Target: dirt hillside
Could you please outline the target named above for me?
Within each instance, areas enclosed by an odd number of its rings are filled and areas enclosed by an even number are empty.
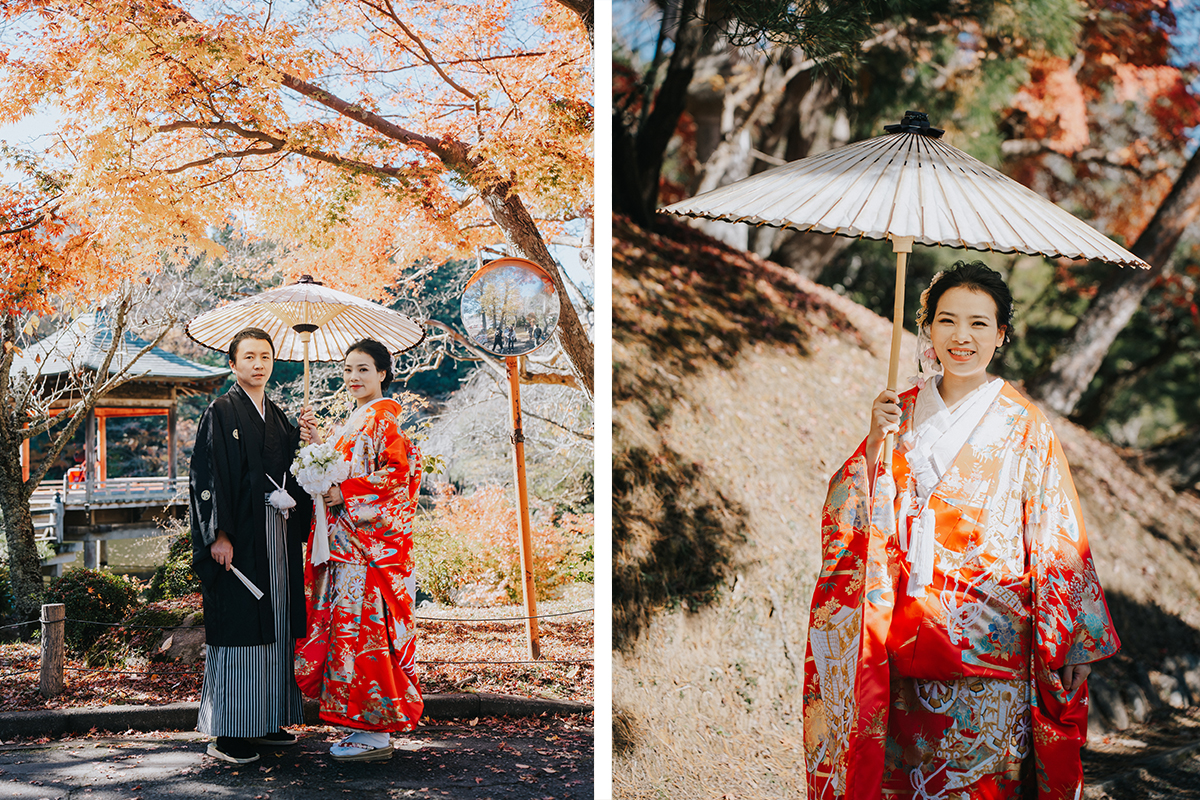
[[[614,643],[613,698],[617,721],[614,787],[617,797],[803,797],[801,690],[808,605],[819,563],[819,516],[829,478],[865,435],[869,402],[885,384],[890,322],[779,266],[730,249],[681,224],[667,223],[661,235],[649,234],[619,218],[614,220]],[[1101,705],[1121,707],[1096,716],[1095,727],[1113,727],[1111,715],[1144,715],[1176,691],[1185,706],[1200,700],[1200,661],[1174,658],[1200,651],[1200,501],[1193,495],[1176,495],[1127,453],[1118,452],[1067,421],[1051,416],[1073,469],[1095,558],[1125,650],[1097,672]],[[914,361],[915,337],[907,337],[902,354],[902,377]],[[1129,696],[1128,685],[1145,687],[1141,707]]]

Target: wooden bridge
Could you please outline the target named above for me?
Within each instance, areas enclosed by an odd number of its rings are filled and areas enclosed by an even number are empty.
[[[46,481],[35,491],[30,504],[38,539],[54,545],[58,554],[43,561],[44,571],[55,576],[82,551],[83,566],[94,569],[107,562],[106,543],[113,540],[162,536],[165,522],[186,517],[188,498],[188,477],[135,477],[106,479],[93,484]]]

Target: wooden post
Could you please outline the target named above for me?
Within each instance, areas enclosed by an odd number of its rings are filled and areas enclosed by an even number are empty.
[[[171,488],[174,489],[174,482],[177,477],[177,409],[174,403],[168,408],[167,420],[168,458],[168,477],[171,482]],[[176,390],[172,389],[173,401],[175,391]]]
[[[532,542],[525,469],[524,444],[520,406],[519,380],[517,357],[506,357],[507,376],[509,380],[515,481],[518,504],[519,546],[523,577],[522,586],[526,612],[526,628],[529,658],[534,661],[541,658],[536,603],[536,592],[533,567]]]
[[[61,693],[64,685],[64,648],[65,604],[46,604],[41,606],[41,654],[39,691],[43,697],[52,697]]]
[[[89,410],[85,419],[85,502],[89,509],[91,504],[95,474],[96,420],[94,410]]]
[[[65,505],[61,493],[56,492],[53,503],[56,542],[60,545],[63,541],[64,533],[64,527]]]
[[[97,432],[96,448],[97,460],[96,476],[97,482],[97,487],[107,480],[107,417],[102,414],[97,416],[96,420]]]

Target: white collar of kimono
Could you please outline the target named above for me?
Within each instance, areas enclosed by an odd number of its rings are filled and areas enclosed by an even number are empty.
[[[905,487],[899,524],[901,548],[907,553],[910,566],[909,595],[915,597],[924,596],[926,587],[931,583],[936,519],[934,512],[928,506],[930,496],[1002,388],[1004,382],[997,378],[978,387],[951,407],[947,407],[938,388],[942,379],[939,375],[919,389],[914,410],[911,438],[905,457],[914,479],[912,489]]]
[[[360,406],[354,411],[343,426],[338,431],[337,443],[341,443],[346,438],[353,435],[361,426],[367,411],[371,406],[386,398],[380,397]]]
[[[950,407],[945,404],[939,389],[942,378],[939,374],[919,390],[913,414],[913,440],[910,453],[906,455],[910,468],[917,472],[918,494],[924,498],[930,494],[940,478],[949,468],[1003,386],[1003,380],[997,379],[986,382]]]

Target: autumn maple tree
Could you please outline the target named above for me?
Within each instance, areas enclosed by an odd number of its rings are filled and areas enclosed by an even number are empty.
[[[1071,414],[1089,386],[1118,335],[1124,329],[1154,283],[1160,280],[1187,228],[1200,217],[1200,155],[1186,156],[1189,130],[1200,124],[1200,99],[1192,86],[1200,67],[1194,50],[1179,52],[1170,40],[1178,25],[1171,5],[1154,0],[1124,2],[1094,1],[1082,23],[1077,58],[1039,58],[1030,69],[1030,79],[1013,100],[1006,124],[1013,135],[1002,147],[1014,176],[1093,221],[1100,229],[1123,239],[1129,249],[1152,266],[1148,271],[1110,269],[1093,291],[1087,308],[1055,351],[1050,362],[1026,383],[1030,392],[1060,413]]]
[[[125,247],[156,256],[215,249],[208,230],[229,221],[286,245],[284,273],[293,278],[307,272],[329,285],[374,299],[418,289],[417,268],[477,253],[482,246],[506,245],[510,253],[531,259],[552,274],[562,302],[559,336],[580,387],[592,393],[592,347],[546,242],[589,212],[592,182],[590,4],[569,7],[553,2],[471,2],[364,0],[294,4],[265,2],[177,3],[166,0],[74,2],[11,0],[0,3],[7,29],[0,58],[0,116],[9,121],[48,104],[62,119],[47,156],[67,175],[57,202],[66,209],[121,231]]]

